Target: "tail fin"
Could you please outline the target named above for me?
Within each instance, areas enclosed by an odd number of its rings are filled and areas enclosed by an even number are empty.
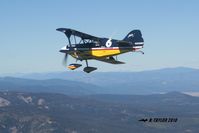
[[[129,33],[127,35],[123,40],[123,41],[127,41],[128,42],[133,43],[133,45],[138,45],[143,46],[144,44],[144,39],[142,37],[141,31],[139,30],[134,30]]]

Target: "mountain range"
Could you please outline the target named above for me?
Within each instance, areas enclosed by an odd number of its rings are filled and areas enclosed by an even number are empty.
[[[149,133],[166,133],[170,132],[181,133],[199,133],[199,105],[199,98],[176,92],[172,92],[165,94],[141,95],[121,95],[101,94],[93,95],[71,96],[53,93],[37,93],[23,92],[1,91],[0,94],[0,132],[5,133],[47,133],[127,133],[131,132],[142,133],[146,132]],[[149,118],[173,118],[178,120],[174,122],[148,122]],[[138,121],[141,119],[147,119],[147,122]]]
[[[145,132],[150,133],[166,133],[170,132],[181,133],[199,133],[199,115],[199,97],[195,97],[179,92],[198,92],[199,88],[199,70],[195,69],[179,67],[181,68],[171,68],[139,72],[96,72],[89,74],[74,71],[72,72],[46,73],[16,75],[8,77],[0,77],[0,132],[7,133],[29,132],[46,133],[121,133],[125,133],[134,132],[141,133]],[[154,120],[169,119],[175,119],[175,122],[150,122],[150,119]]]
[[[69,94],[130,94],[145,94],[164,93],[172,91],[185,92],[198,92],[199,88],[199,70],[190,68],[179,67],[177,68],[168,68],[164,69],[147,71],[137,72],[96,72],[88,74],[87,73],[72,71],[74,72],[66,72],[48,73],[28,74],[12,77],[4,77],[0,78],[0,87],[6,90],[7,89],[17,90],[17,88],[24,90],[48,92],[53,92]]]

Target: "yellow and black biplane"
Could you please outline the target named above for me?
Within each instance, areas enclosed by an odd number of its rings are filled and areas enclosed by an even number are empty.
[[[76,59],[81,61],[85,60],[86,62],[86,66],[83,71],[89,73],[97,69],[96,67],[90,67],[88,64],[88,60],[93,59],[113,64],[123,64],[125,63],[117,60],[117,55],[119,55],[128,52],[140,52],[143,54],[145,53],[140,50],[142,47],[143,49],[144,41],[140,30],[134,30],[127,34],[125,38],[123,40],[119,40],[108,38],[103,38],[97,37],[68,28],[58,28],[56,30],[64,33],[68,39],[68,45],[64,46],[65,47],[61,48],[60,52],[65,53],[64,62],[65,65],[67,60],[68,55],[70,55]],[[69,69],[74,70],[82,66],[81,64],[73,63],[68,66]]]

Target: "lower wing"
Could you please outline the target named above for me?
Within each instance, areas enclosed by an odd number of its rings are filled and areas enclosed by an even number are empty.
[[[125,62],[122,62],[114,59],[114,57],[110,56],[112,57],[100,58],[94,58],[97,60],[108,63],[115,64],[125,64]]]

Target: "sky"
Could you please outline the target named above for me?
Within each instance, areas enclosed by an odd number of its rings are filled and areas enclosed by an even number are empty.
[[[199,7],[199,0],[193,0],[128,0],[100,0],[96,1],[90,0],[79,1],[63,0],[41,0],[28,1],[26,0],[0,0],[0,75],[10,73],[36,73],[45,72],[68,71],[62,64],[63,54],[58,52],[60,48],[66,45],[67,40],[63,33],[56,31],[56,28],[62,27],[75,29],[99,37],[111,37],[115,39],[123,39],[127,33],[134,29],[141,29],[145,43],[143,51],[146,53],[144,55],[137,53],[129,53],[118,56],[118,59],[127,63],[123,65],[114,65],[96,61],[89,61],[90,66],[98,67],[98,71],[139,71],[172,67],[186,67],[199,68]],[[74,63],[76,61],[71,57],[68,62]],[[82,71],[83,67],[78,70]],[[85,66],[85,62],[81,63]]]

